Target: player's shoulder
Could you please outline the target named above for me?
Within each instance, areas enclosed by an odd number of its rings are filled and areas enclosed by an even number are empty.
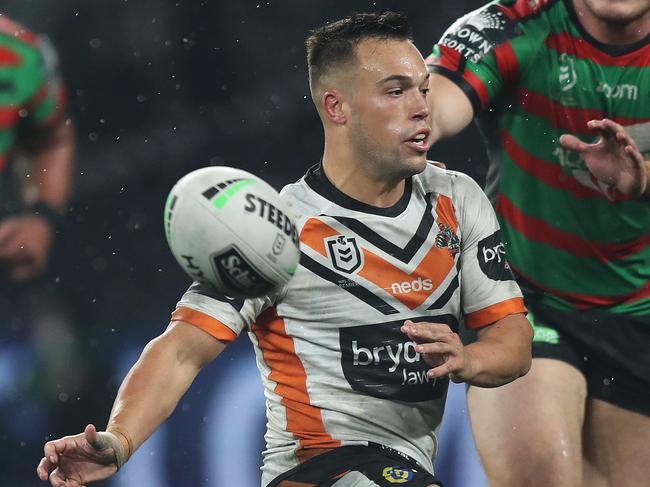
[[[280,192],[281,197],[290,204],[298,216],[308,216],[322,214],[324,207],[330,203],[322,197],[311,187],[307,181],[313,168],[311,168],[308,173],[295,182],[285,185]]]
[[[563,0],[494,0],[460,18],[466,23],[473,24],[478,30],[487,29],[501,30],[507,22],[520,22],[534,19],[544,15],[548,10],[563,2]]]
[[[468,175],[464,173],[444,168],[434,161],[429,161],[424,171],[416,176],[426,193],[433,193],[445,195],[453,199],[460,199],[467,194],[471,194],[482,191],[479,185]]]
[[[526,29],[523,25],[530,22],[542,24],[549,24],[548,14],[555,6],[559,6],[563,0],[494,0],[481,7],[466,14],[453,23],[443,36],[449,42],[455,38],[459,43],[475,45],[480,48],[482,43],[497,44],[523,34]]]

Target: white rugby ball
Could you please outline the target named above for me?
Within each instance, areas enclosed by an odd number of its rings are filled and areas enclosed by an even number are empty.
[[[164,223],[167,240],[173,254],[181,266],[192,279],[210,284],[225,295],[235,297],[253,297],[266,294],[288,283],[296,270],[300,256],[298,235],[292,209],[269,184],[254,175],[242,170],[230,167],[219,166],[202,168],[191,172],[180,179],[169,192],[164,211]]]

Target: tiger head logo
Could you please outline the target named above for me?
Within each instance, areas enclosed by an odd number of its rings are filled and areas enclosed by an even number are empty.
[[[450,226],[442,223],[438,223],[439,231],[436,237],[435,242],[436,247],[441,248],[447,248],[452,256],[453,258],[460,250],[460,241],[459,237],[455,234]]]

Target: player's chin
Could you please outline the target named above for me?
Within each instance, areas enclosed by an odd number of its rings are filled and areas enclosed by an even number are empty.
[[[426,153],[422,153],[415,155],[411,155],[402,159],[402,168],[404,169],[404,173],[410,176],[418,174],[424,171],[427,165],[427,160]]]
[[[606,1],[594,2],[594,6],[595,15],[602,21],[618,24],[626,24],[640,18],[650,10],[645,1],[633,0],[621,0],[614,2]]]

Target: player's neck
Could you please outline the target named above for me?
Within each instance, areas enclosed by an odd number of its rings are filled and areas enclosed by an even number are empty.
[[[608,45],[617,46],[621,46],[633,44],[645,38],[650,31],[650,13],[639,17],[631,22],[619,23],[604,20],[596,16],[585,4],[584,0],[573,0],[574,9],[580,22],[586,31],[594,38],[598,41]]]
[[[379,178],[364,171],[363,167],[352,159],[328,152],[327,145],[323,158],[323,171],[330,182],[340,191],[352,198],[365,204],[380,208],[389,208],[398,203],[404,193],[405,187],[404,178],[391,181]]]

